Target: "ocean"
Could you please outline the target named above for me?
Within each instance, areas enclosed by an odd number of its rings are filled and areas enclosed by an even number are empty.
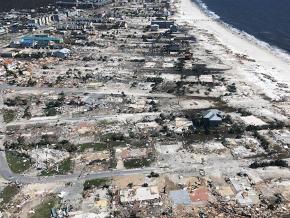
[[[239,31],[244,32],[250,37],[253,36],[257,39],[267,43],[275,48],[279,48],[289,53],[290,53],[290,0],[193,0],[200,4],[204,10],[216,18],[219,19]],[[33,8],[49,4],[55,2],[55,0],[0,0],[0,11],[7,11],[13,8],[19,9],[26,8]]]
[[[0,12],[12,10],[10,9],[26,9],[35,8],[48,5],[48,4],[53,3],[56,1],[54,0],[0,0]]]
[[[290,0],[196,0],[206,12],[217,19],[220,19],[224,23],[228,24],[231,27],[242,32],[246,33],[249,37],[254,36],[254,38],[265,42],[274,48],[278,48],[290,53]]]

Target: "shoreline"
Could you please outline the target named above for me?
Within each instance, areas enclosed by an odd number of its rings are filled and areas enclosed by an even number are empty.
[[[275,45],[273,45],[267,42],[257,38],[249,33],[243,30],[237,28],[229,24],[222,20],[221,19],[219,15],[218,15],[214,12],[208,9],[206,4],[201,1],[203,0],[192,0],[200,9],[200,10],[219,24],[225,28],[230,30],[232,33],[237,35],[242,38],[249,41],[250,43],[254,44],[259,47],[266,50],[275,56],[284,60],[290,63],[290,53],[286,50]]]
[[[272,71],[271,74],[277,80],[285,83],[290,84],[290,61],[289,61],[282,57],[280,57],[268,48],[268,49],[248,39],[240,33],[233,31],[230,27],[219,21],[211,17],[203,11],[197,3],[193,1],[189,0],[182,0],[178,5],[180,10],[178,16],[179,16],[178,20],[191,24],[198,28],[206,31],[210,34],[213,34],[218,41],[229,49],[234,53],[245,55],[251,59],[253,59],[257,65],[262,66]]]

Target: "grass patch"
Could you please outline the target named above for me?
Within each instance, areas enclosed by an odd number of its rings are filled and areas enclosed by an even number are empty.
[[[3,118],[5,123],[9,123],[13,121],[14,120],[16,116],[16,112],[12,110],[3,110]]]
[[[110,155],[111,157],[109,161],[109,169],[113,169],[117,167],[117,161],[115,157],[116,157],[116,153],[115,149],[111,149],[110,151]]]
[[[60,142],[55,146],[55,149],[60,150],[64,150],[71,153],[74,152],[76,152],[78,148],[77,145],[73,144],[71,144],[68,140],[64,140]]]
[[[125,160],[124,163],[124,167],[128,169],[137,168],[145,167],[149,167],[151,164],[153,160],[151,159],[145,158],[141,158],[143,159],[133,159]]]
[[[83,152],[84,151],[87,149],[93,148],[94,151],[102,151],[107,149],[110,147],[107,144],[103,143],[85,143],[87,144],[83,144],[79,145],[79,151]]]
[[[110,143],[110,148],[119,147],[126,147],[126,142],[124,141],[113,141],[111,142]]]
[[[45,108],[44,111],[45,115],[48,116],[56,116],[58,114],[58,110],[57,112],[56,108],[52,107],[53,108]]]
[[[24,154],[22,154],[16,151],[6,151],[6,157],[8,164],[8,165],[13,172],[16,173],[21,173],[29,169],[33,164],[33,163],[29,156]]]
[[[72,171],[72,167],[73,163],[71,159],[69,158],[62,161],[52,168],[51,169],[43,170],[40,175],[43,176],[61,175],[63,175],[67,174],[67,173]],[[57,169],[58,167],[58,171]]]
[[[106,178],[100,178],[102,179],[98,179],[86,180],[83,185],[85,191],[86,190],[91,189],[91,188],[103,186],[108,184],[109,180]]]
[[[28,217],[31,218],[49,218],[51,214],[50,209],[54,207],[57,207],[58,203],[58,199],[54,196],[50,196],[49,198],[45,200],[35,208],[35,213],[32,215]]]
[[[13,198],[15,195],[19,193],[20,189],[19,187],[13,184],[14,185],[9,185],[4,188],[0,193],[0,198],[4,200],[0,203],[0,208],[2,209],[4,208],[6,204],[10,203],[10,202]]]
[[[102,120],[97,123],[100,125],[112,125],[116,123],[116,121]]]
[[[137,148],[142,148],[146,147],[146,143],[147,141],[143,139],[136,139],[138,140],[134,139],[133,140],[129,140],[128,143],[129,144],[134,147]]]

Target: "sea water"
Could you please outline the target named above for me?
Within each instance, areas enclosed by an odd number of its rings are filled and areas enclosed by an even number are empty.
[[[251,40],[255,40],[262,45],[278,51],[281,53],[285,52],[290,53],[290,0],[194,0],[212,17],[222,22],[230,27],[235,31],[242,33]]]

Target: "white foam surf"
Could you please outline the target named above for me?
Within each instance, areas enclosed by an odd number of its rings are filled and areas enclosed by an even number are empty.
[[[241,37],[246,39],[259,46],[267,50],[276,56],[277,56],[285,60],[290,61],[290,54],[286,51],[274,45],[272,45],[266,42],[261,40],[250,34],[242,30],[238,29],[231,25],[223,21],[219,15],[218,15],[214,12],[208,9],[208,6],[201,0],[194,0],[203,11],[205,13],[211,18],[215,20],[224,26],[229,29],[236,34],[240,35]]]

